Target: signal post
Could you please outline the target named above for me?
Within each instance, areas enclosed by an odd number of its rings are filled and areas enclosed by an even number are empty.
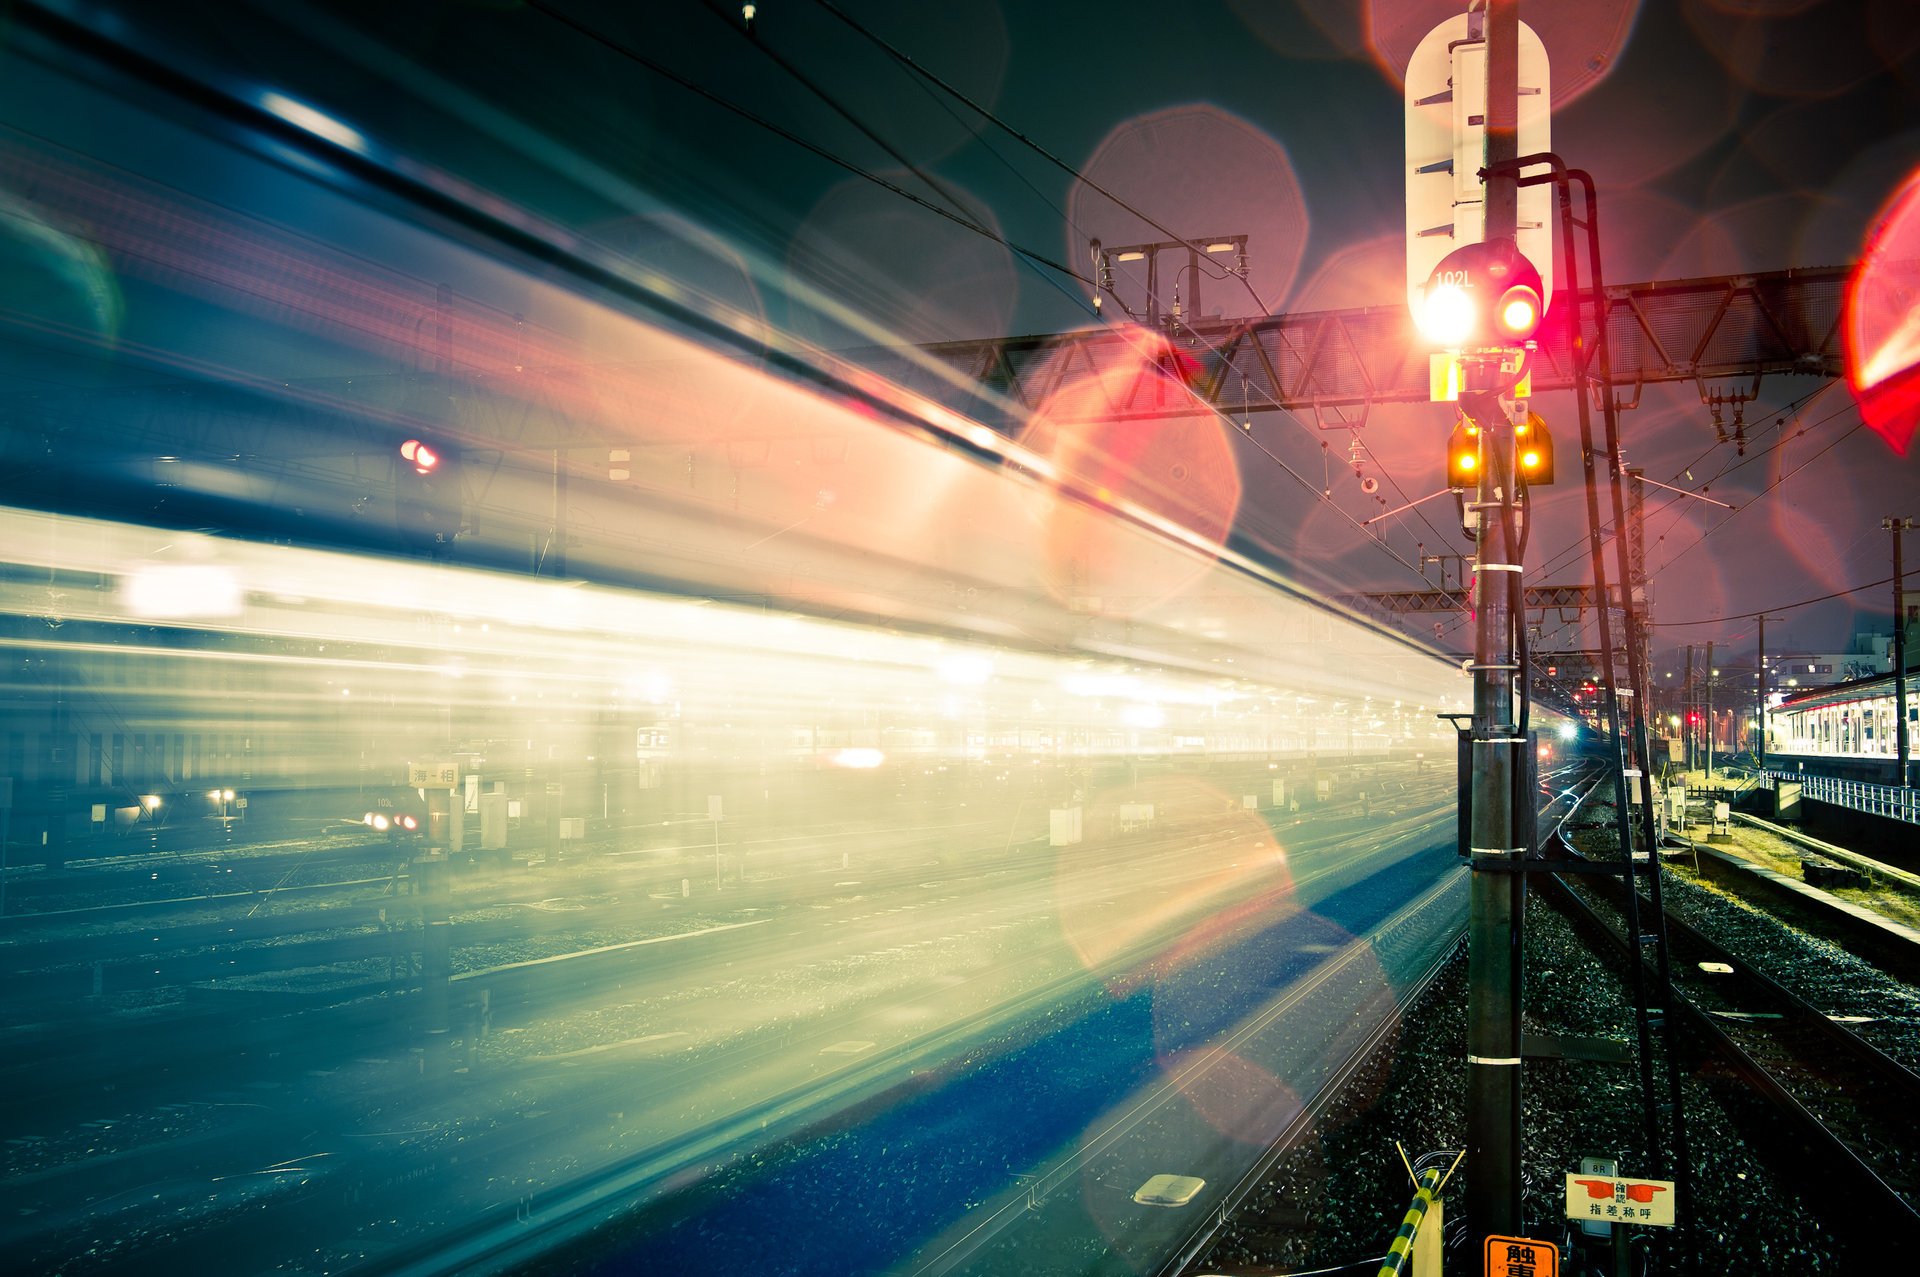
[[[1461,408],[1479,428],[1479,483],[1469,510],[1476,515],[1474,686],[1471,753],[1469,972],[1470,984],[1467,1031],[1467,1218],[1475,1236],[1520,1235],[1521,1063],[1519,1011],[1524,875],[1500,870],[1530,850],[1519,843],[1513,799],[1516,777],[1524,773],[1516,753],[1526,745],[1515,721],[1513,686],[1518,667],[1511,629],[1522,586],[1515,521],[1515,434],[1497,388],[1501,364],[1498,355],[1464,359],[1463,382],[1487,387],[1462,393]]]
[[[1520,1004],[1524,878],[1516,862],[1526,855],[1515,791],[1527,745],[1517,720],[1516,612],[1522,605],[1520,463],[1516,429],[1529,433],[1526,455],[1541,482],[1551,475],[1551,441],[1525,403],[1526,358],[1550,294],[1551,222],[1544,188],[1520,190],[1510,160],[1550,149],[1548,63],[1539,38],[1519,21],[1517,0],[1491,0],[1434,28],[1415,50],[1406,72],[1408,301],[1419,327],[1433,346],[1452,353],[1435,356],[1435,400],[1456,399],[1461,418],[1448,447],[1448,485],[1461,496],[1463,522],[1475,539],[1473,703],[1471,738],[1470,891],[1466,1199],[1470,1253],[1479,1253],[1488,1239],[1522,1234]]]

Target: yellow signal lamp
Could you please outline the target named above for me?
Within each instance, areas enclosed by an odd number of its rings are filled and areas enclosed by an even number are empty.
[[[1538,414],[1529,412],[1525,420],[1515,425],[1516,447],[1516,467],[1521,478],[1531,487],[1555,483],[1553,439],[1544,421]]]
[[[1446,472],[1446,486],[1453,489],[1464,489],[1472,487],[1477,483],[1479,471],[1479,431],[1467,417],[1460,416],[1450,434],[1447,447]]]

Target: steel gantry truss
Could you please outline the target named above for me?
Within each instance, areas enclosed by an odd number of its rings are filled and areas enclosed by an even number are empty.
[[[1467,588],[1430,590],[1369,592],[1333,596],[1333,602],[1357,609],[1370,607],[1393,615],[1432,612],[1458,612],[1466,610],[1471,604],[1471,592]],[[1594,591],[1591,584],[1529,586],[1524,588],[1524,606],[1528,611],[1545,610],[1578,611],[1594,607]]]
[[[1429,400],[1429,366],[1404,304],[1194,324],[1179,330],[1178,339],[1199,367],[1192,378],[1120,378],[1104,405],[1076,395],[1076,409],[1098,419],[1135,419],[1194,412],[1194,396],[1229,416],[1276,410],[1299,412]],[[1628,405],[1646,383],[1685,381],[1709,380],[1780,375],[1837,378],[1843,372],[1839,324],[1849,268],[1839,266],[1604,287],[1601,298],[1616,387],[1634,387]],[[945,342],[918,348],[951,368],[1033,410],[1074,381],[1138,361],[1138,335],[1110,330]],[[1568,331],[1551,325],[1542,331],[1533,377],[1534,394],[1576,387]],[[855,359],[939,397],[933,376],[911,358],[879,348],[854,353]]]
[[[1107,330],[939,343],[917,348],[866,348],[843,356],[939,402],[954,398],[952,374],[1013,401],[1005,429],[1067,385],[1089,378],[1104,394],[1070,396],[1075,411],[1103,421],[1191,414],[1199,401],[1226,414],[1368,408],[1373,404],[1429,401],[1429,370],[1403,305],[1271,316],[1181,329],[1195,368],[1190,376],[1101,376],[1116,369],[1139,370],[1138,332]],[[1614,387],[1631,387],[1630,405],[1645,384],[1786,375],[1837,378],[1843,373],[1838,325],[1849,267],[1833,267],[1604,288]],[[256,466],[339,449],[338,433],[318,450],[309,443],[312,422],[333,418],[373,443],[408,374],[302,379],[295,395],[274,397],[221,381],[176,380],[164,388],[24,396],[7,405],[14,427],[31,429],[43,415],[58,432],[86,436],[91,404],[121,446],[141,450],[123,431],[130,412],[144,419],[172,456],[248,456]],[[588,419],[564,412],[528,412],[527,383],[592,376],[600,396],[630,380],[643,385],[660,373],[641,366],[609,379],[584,369],[527,369],[509,376],[469,375],[456,420],[445,423],[470,451],[516,451],[631,444],[631,430],[605,428],[619,413]],[[1534,394],[1575,387],[1568,335],[1544,329],[1533,378]],[[705,446],[752,444],[764,429],[688,421],[681,432]],[[974,397],[965,410],[989,417],[991,400]],[[436,300],[423,295],[417,310],[428,321],[436,314]],[[297,429],[281,433],[276,416]]]

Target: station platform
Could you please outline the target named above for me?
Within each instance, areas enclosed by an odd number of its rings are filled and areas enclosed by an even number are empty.
[[[1694,870],[1700,878],[1768,909],[1785,912],[1791,919],[1890,971],[1912,978],[1920,974],[1920,875],[1840,844],[1812,836],[1796,828],[1736,810],[1718,832],[1712,822],[1712,792],[1703,774],[1689,776],[1687,820],[1670,826],[1665,853],[1671,864]]]

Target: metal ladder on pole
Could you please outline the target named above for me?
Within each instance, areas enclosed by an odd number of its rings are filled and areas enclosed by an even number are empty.
[[[1670,1007],[1673,995],[1651,782],[1649,681],[1643,620],[1644,587],[1635,566],[1644,562],[1629,541],[1638,530],[1629,522],[1619,444],[1618,402],[1614,399],[1606,334],[1595,194],[1589,174],[1565,168],[1556,156],[1544,154],[1516,161],[1522,167],[1552,164],[1551,174],[1520,179],[1523,184],[1553,182],[1557,187],[1565,271],[1562,296],[1570,302],[1591,564],[1598,620],[1605,717],[1602,729],[1613,752],[1615,817],[1624,920],[1636,959],[1629,963],[1646,1151],[1652,1176],[1675,1179],[1678,1217],[1690,1221],[1690,1158],[1681,1093],[1681,1070]],[[1605,450],[1595,449],[1590,404],[1599,396],[1605,429]],[[1591,293],[1581,295],[1577,242],[1588,247]],[[1575,218],[1570,187],[1582,186],[1584,218]],[[1607,570],[1607,522],[1613,529],[1614,571]],[[1609,510],[1602,516],[1600,465],[1604,464]],[[1589,325],[1583,302],[1592,306],[1598,318]]]

